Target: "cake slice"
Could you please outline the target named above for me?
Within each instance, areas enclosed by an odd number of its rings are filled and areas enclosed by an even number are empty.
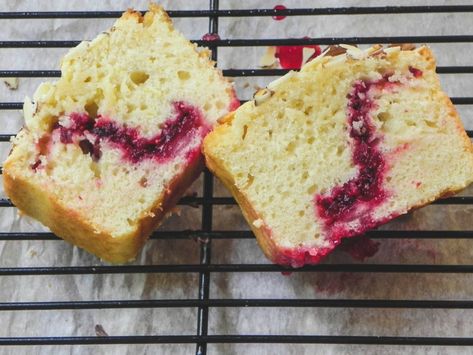
[[[7,195],[22,212],[39,220],[59,236],[110,262],[119,263],[133,259],[150,234],[199,174],[204,164],[200,151],[202,140],[218,119],[238,106],[232,85],[216,70],[207,50],[200,51],[173,28],[171,20],[159,6],[151,4],[150,11],[143,16],[138,12],[129,10],[111,28],[90,42],[83,42],[69,51],[62,61],[59,81],[40,84],[32,100],[27,98],[24,104],[25,126],[13,141],[13,148],[4,165],[4,184]]]
[[[350,46],[331,48],[296,72],[291,72],[256,93],[253,100],[248,102],[222,120],[222,124],[205,138],[203,147],[207,165],[233,193],[265,254],[275,263],[297,267],[318,262],[338,245],[342,238],[358,235],[411,210],[466,187],[473,179],[473,147],[451,102],[441,88],[435,70],[435,60],[430,50],[424,46],[417,49],[405,45],[386,48],[375,46],[365,50]]]

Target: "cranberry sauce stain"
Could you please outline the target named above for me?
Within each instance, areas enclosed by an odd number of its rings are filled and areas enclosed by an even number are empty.
[[[349,238],[343,240],[339,247],[341,250],[351,255],[355,259],[360,261],[364,261],[364,259],[374,256],[378,251],[380,243],[364,236],[359,236],[361,237]]]
[[[99,115],[96,120],[92,120],[86,113],[74,113],[70,115],[70,123],[67,127],[56,124],[53,131],[59,130],[60,141],[65,144],[77,143],[84,154],[89,154],[95,162],[102,156],[101,145],[104,141],[121,150],[123,159],[132,163],[138,163],[147,159],[153,159],[161,163],[167,162],[180,154],[195,137],[199,137],[201,141],[209,129],[200,111],[196,108],[183,102],[173,102],[174,117],[168,118],[163,125],[161,132],[152,138],[141,137],[137,128],[131,128],[124,125],[120,125],[109,119]],[[199,144],[193,150],[199,149]]]
[[[216,41],[221,39],[219,35],[216,33],[205,33],[201,38],[202,40],[207,41]]]
[[[358,80],[353,86],[352,91],[348,94],[347,117],[349,128],[349,134],[352,139],[352,159],[358,170],[357,175],[342,185],[334,187],[329,193],[316,195],[315,199],[316,209],[319,216],[324,222],[333,242],[340,243],[340,238],[360,234],[377,225],[381,222],[374,219],[370,212],[375,207],[381,204],[387,197],[387,193],[383,188],[383,181],[386,170],[386,163],[384,157],[379,148],[380,138],[376,133],[376,129],[371,120],[370,111],[375,107],[375,103],[370,96],[370,90],[374,89],[381,90],[398,84],[389,82],[387,75],[381,79],[373,82]]]
[[[294,46],[277,46],[275,56],[278,58],[281,68],[286,69],[300,69],[303,64],[303,48],[310,48],[314,49],[314,53],[308,58],[306,62],[308,62],[315,58],[321,54],[321,50],[320,46],[316,45],[298,45]],[[308,38],[307,36],[303,38]]]
[[[282,15],[276,15],[272,16],[272,19],[276,21],[280,21],[286,18],[286,16]],[[286,10],[286,7],[283,5],[277,5],[272,9],[277,10]]]

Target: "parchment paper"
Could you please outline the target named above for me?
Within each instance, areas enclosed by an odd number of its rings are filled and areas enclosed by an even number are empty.
[[[472,310],[305,308],[212,308],[209,317],[209,334],[259,334],[441,336],[471,337],[473,329]],[[471,300],[473,296],[473,276],[469,274],[301,273],[284,276],[278,273],[216,273],[211,275],[211,298],[318,298]],[[441,14],[289,17],[282,21],[261,17],[220,19],[219,30],[221,38],[263,38],[351,36],[452,35],[471,34],[473,14]],[[113,275],[18,276],[0,277],[0,302],[171,299],[197,298],[198,274],[117,274]],[[138,309],[0,312],[0,337],[23,336],[94,336],[99,324],[108,335],[178,335],[195,334],[197,314],[194,308]],[[381,241],[379,252],[364,263],[427,264],[469,264],[473,263],[472,244],[468,239],[435,240],[394,239]],[[208,354],[418,354],[470,353],[471,349],[452,347],[436,347],[258,344],[210,345]],[[0,267],[103,265],[100,260],[77,248],[59,241],[0,241]],[[1,20],[0,40],[69,40],[90,39],[113,23],[114,19],[34,19],[30,20]],[[383,228],[401,230],[473,230],[473,206],[430,206],[399,218]],[[195,345],[174,345],[59,346],[0,348],[0,354],[132,354],[143,353],[175,354],[194,353]],[[145,10],[148,1],[64,1],[2,0],[0,11],[122,10],[131,7]],[[199,243],[189,240],[150,240],[133,265],[198,263]],[[21,49],[0,49],[0,69],[57,69],[59,60],[67,49]],[[212,241],[212,263],[268,263],[254,241],[230,239]],[[403,5],[426,5],[421,0],[375,1],[240,1],[220,0],[220,8],[270,8],[279,3],[292,7]],[[224,68],[256,68],[265,48],[219,48],[219,67]],[[432,44],[439,65],[471,65],[472,43]],[[47,229],[29,218],[19,218],[14,208],[0,208],[0,232],[26,231],[42,231]],[[215,206],[214,230],[246,230],[247,226],[237,206]],[[162,230],[200,229],[200,208],[182,207],[180,216],[173,216],[163,224]],[[441,75],[442,85],[450,96],[473,96],[471,74]],[[0,80],[0,102],[21,101],[44,79],[20,78],[18,90],[10,90]],[[188,38],[197,39],[208,31],[208,19],[175,19],[175,24]],[[0,111],[0,133],[15,133],[23,123],[20,111]],[[236,78],[235,83],[240,98],[247,99],[252,93],[254,85],[263,86],[274,78]],[[169,9],[195,9],[208,7],[208,1],[161,1]],[[473,106],[458,106],[467,129],[473,129]],[[336,250],[328,259],[329,263],[357,263],[348,254]],[[217,181],[214,192],[216,196],[229,196],[227,192]],[[4,160],[10,144],[0,142],[0,160]],[[432,5],[452,4],[456,1],[428,1]],[[201,195],[201,181],[194,183],[193,190]],[[472,195],[472,189],[463,194]]]

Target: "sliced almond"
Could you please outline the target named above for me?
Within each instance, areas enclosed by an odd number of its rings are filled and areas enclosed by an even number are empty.
[[[380,52],[378,51],[382,50],[383,46],[379,44],[376,44],[366,50],[367,54],[370,56],[374,54],[375,53]]]
[[[391,44],[387,47],[389,48],[394,47],[400,47],[400,50],[405,51],[413,50],[417,48],[416,47],[414,44],[410,43],[402,43],[400,44]]]
[[[367,53],[355,46],[343,44],[341,44],[339,45],[347,50],[346,53],[348,57],[358,60],[360,60],[366,57],[367,55]]]
[[[386,57],[387,54],[382,46],[381,47],[381,48],[374,51],[370,53],[370,56],[375,57],[382,58]]]
[[[270,98],[274,93],[275,92],[267,88],[263,88],[265,89],[258,90],[253,96],[255,102],[255,106],[258,106],[262,104]]]
[[[346,53],[347,50],[344,48],[340,46],[336,45],[332,45],[328,47],[326,47],[328,48],[324,51],[326,56],[337,56]]]

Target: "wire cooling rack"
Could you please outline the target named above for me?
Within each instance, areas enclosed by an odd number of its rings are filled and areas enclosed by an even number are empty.
[[[197,231],[156,231],[150,239],[181,239],[198,238],[200,242],[200,264],[96,266],[85,266],[7,267],[0,268],[0,277],[34,275],[125,274],[162,273],[193,273],[199,275],[197,299],[113,300],[44,302],[0,302],[0,311],[67,310],[147,308],[193,308],[197,310],[197,323],[195,327],[195,334],[50,337],[0,337],[0,346],[35,345],[135,344],[196,344],[196,354],[207,354],[207,344],[226,343],[361,344],[400,345],[431,345],[446,346],[473,345],[473,337],[402,336],[286,335],[237,334],[219,335],[209,334],[209,309],[224,307],[266,307],[270,308],[301,307],[309,309],[317,307],[337,308],[450,309],[473,309],[473,300],[408,300],[376,299],[218,299],[210,298],[210,279],[214,273],[262,273],[287,272],[285,267],[267,264],[218,264],[211,261],[212,240],[226,239],[253,239],[253,234],[248,231],[215,231],[212,226],[213,206],[235,204],[234,199],[227,197],[215,197],[213,176],[205,170],[202,197],[186,197],[179,201],[181,205],[201,205],[201,229]],[[219,17],[244,17],[340,15],[456,13],[473,13],[473,6],[399,6],[330,8],[221,10],[218,0],[210,0],[209,9],[178,11],[168,11],[171,17],[208,18],[209,33],[219,33]],[[434,35],[427,36],[307,38],[301,39],[224,39],[212,41],[195,40],[197,44],[211,47],[213,60],[217,61],[218,48],[223,47],[318,44],[327,45],[342,43],[353,44],[394,43],[473,43],[473,35]],[[473,273],[473,264],[321,264],[290,271],[299,272],[424,273]],[[446,230],[390,231],[376,230],[368,233],[369,237],[376,239],[414,238],[419,239],[467,239],[473,237],[473,230]],[[0,12],[0,20],[12,19],[117,18],[122,11],[81,11],[77,12]],[[80,41],[35,40],[31,41],[0,41],[0,48],[58,48],[76,46]],[[38,240],[57,240],[51,232],[13,232],[0,231],[0,241]],[[223,69],[224,75],[231,77],[272,76],[281,75],[288,71],[280,69]],[[61,72],[54,70],[0,70],[0,77],[59,77]],[[435,202],[436,205],[473,205],[473,196],[456,196]],[[438,73],[449,74],[473,74],[473,66],[438,66]],[[22,108],[22,102],[0,102],[0,110],[16,110]],[[473,97],[451,97],[455,105],[473,105]],[[8,199],[0,199],[0,208],[14,208]],[[1,132],[0,141],[6,142],[14,135]],[[469,137],[473,137],[473,131],[467,130]]]

